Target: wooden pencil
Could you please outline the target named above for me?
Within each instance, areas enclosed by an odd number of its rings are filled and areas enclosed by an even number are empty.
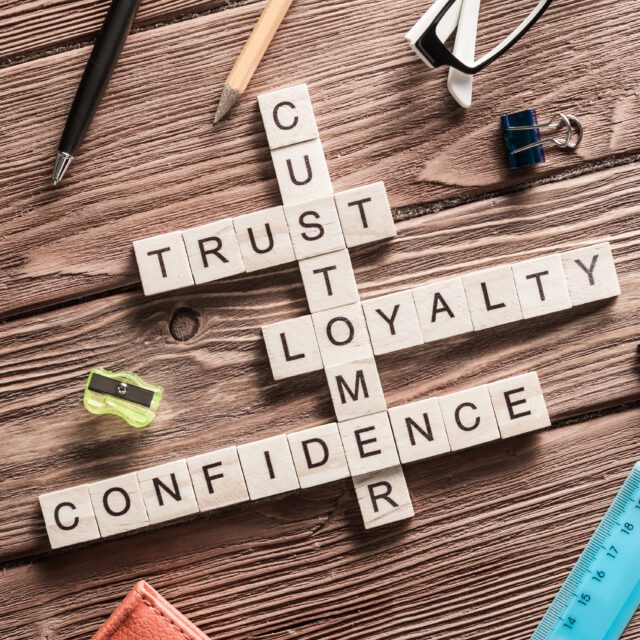
[[[214,124],[220,121],[241,98],[263,56],[266,51],[291,4],[293,0],[268,0],[250,36],[242,50],[225,82],[214,118]]]

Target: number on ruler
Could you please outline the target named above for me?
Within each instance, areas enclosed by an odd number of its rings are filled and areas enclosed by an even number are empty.
[[[584,606],[586,606],[589,601],[591,600],[591,596],[586,593],[582,593],[584,594],[581,594],[578,600],[578,604],[580,604]]]
[[[627,522],[622,526],[621,532],[630,535],[631,531],[633,531],[634,527],[633,523]]]
[[[592,575],[592,579],[598,582],[602,582],[605,576],[606,575],[604,571],[600,570],[596,570],[593,576]]]
[[[612,545],[609,548],[609,550],[606,555],[609,557],[614,558],[614,559],[617,557],[618,553],[618,551],[616,547]]]
[[[573,630],[575,626],[576,622],[576,619],[571,617],[567,617],[566,621],[564,622],[563,627]]]

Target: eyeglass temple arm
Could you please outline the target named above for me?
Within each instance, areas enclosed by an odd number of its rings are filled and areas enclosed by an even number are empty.
[[[470,65],[474,62],[478,20],[480,5],[480,0],[463,0],[460,13],[453,54],[465,64]],[[463,108],[469,108],[472,100],[473,76],[462,72],[450,66],[448,78],[448,90],[456,102]]]

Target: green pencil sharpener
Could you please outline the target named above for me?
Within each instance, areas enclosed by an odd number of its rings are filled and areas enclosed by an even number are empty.
[[[83,402],[88,412],[95,414],[112,414],[118,416],[130,425],[137,428],[144,428],[152,421],[156,414],[163,394],[163,388],[146,383],[141,377],[129,372],[113,372],[100,368],[95,368],[90,371],[84,391]]]

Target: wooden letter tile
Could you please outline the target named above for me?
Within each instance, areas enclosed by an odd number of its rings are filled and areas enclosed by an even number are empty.
[[[325,367],[345,363],[370,357],[373,355],[369,336],[361,304],[357,303],[312,314],[312,318],[323,363]]]
[[[155,294],[191,286],[194,282],[181,231],[174,232],[134,241],[133,245],[145,297]]]
[[[413,294],[424,341],[429,342],[473,331],[473,325],[461,277],[436,282],[413,289]]]
[[[244,272],[245,268],[233,223],[231,218],[222,220],[181,231],[182,233],[195,283],[202,284]]]
[[[286,435],[280,435],[238,446],[238,453],[251,501],[295,490],[300,486]]]
[[[105,537],[145,527],[149,522],[136,473],[134,472],[87,485],[102,538]]]
[[[487,385],[483,385],[438,398],[451,449],[455,451],[498,439],[500,435]]]
[[[386,410],[378,413],[340,422],[338,426],[351,475],[355,476],[397,466],[400,462],[388,415]]]
[[[270,149],[274,149],[318,138],[318,131],[307,84],[301,84],[258,95],[258,102],[265,128]]]
[[[339,480],[349,476],[349,470],[336,422],[327,424],[288,434],[289,445],[294,462],[301,488],[307,488]]]
[[[366,530],[376,527],[411,518],[415,515],[402,467],[398,466],[389,469],[359,476],[352,478],[358,502]]]
[[[299,261],[299,266],[310,311],[314,313],[321,311],[359,302],[359,294],[349,254],[347,249],[309,258]]]
[[[347,247],[352,247],[396,236],[396,230],[385,187],[383,181],[355,188],[335,194],[335,199]]]
[[[437,398],[430,398],[388,409],[388,412],[401,463],[408,463],[447,453],[451,450],[439,403]]]
[[[186,461],[181,459],[138,471],[137,476],[150,524],[155,524],[197,513],[199,511]]]
[[[92,505],[87,485],[82,485],[45,494],[39,496],[39,502],[42,511],[51,548],[53,549],[101,538],[100,533]]]
[[[618,296],[621,293],[610,243],[606,242],[561,254],[566,278],[571,299],[574,306]]]
[[[375,361],[371,358],[325,368],[335,414],[339,421],[343,421],[362,416],[380,412],[386,410],[386,404]]]
[[[510,266],[501,266],[474,272],[463,277],[463,283],[474,328],[476,331],[516,321],[523,318],[513,276]]]
[[[187,464],[199,507],[202,512],[216,509],[250,500],[236,447],[232,446],[222,449],[206,453],[187,459]]]
[[[233,218],[233,222],[246,271],[251,272],[294,261],[295,257],[286,221],[282,207],[279,206],[243,215]]]
[[[506,438],[549,427],[551,423],[538,377],[537,372],[531,372],[490,383],[488,387],[498,425],[502,438]]]
[[[334,200],[330,195],[310,202],[284,206],[284,212],[289,228],[295,254],[298,260],[339,250],[345,248],[345,243]]]
[[[318,370],[324,368],[311,316],[307,315],[283,321],[261,327],[273,376],[277,380]]]
[[[284,205],[289,205],[316,200],[333,194],[331,181],[322,145],[319,139],[313,140],[282,148],[272,150],[271,154],[282,199]]]
[[[423,344],[422,334],[412,294],[409,290],[367,300],[362,303],[367,325],[371,339],[374,354],[379,355]]]
[[[524,319],[552,313],[571,308],[572,305],[568,290],[562,262],[560,254],[553,254],[530,260],[521,262],[511,265],[522,312]]]

